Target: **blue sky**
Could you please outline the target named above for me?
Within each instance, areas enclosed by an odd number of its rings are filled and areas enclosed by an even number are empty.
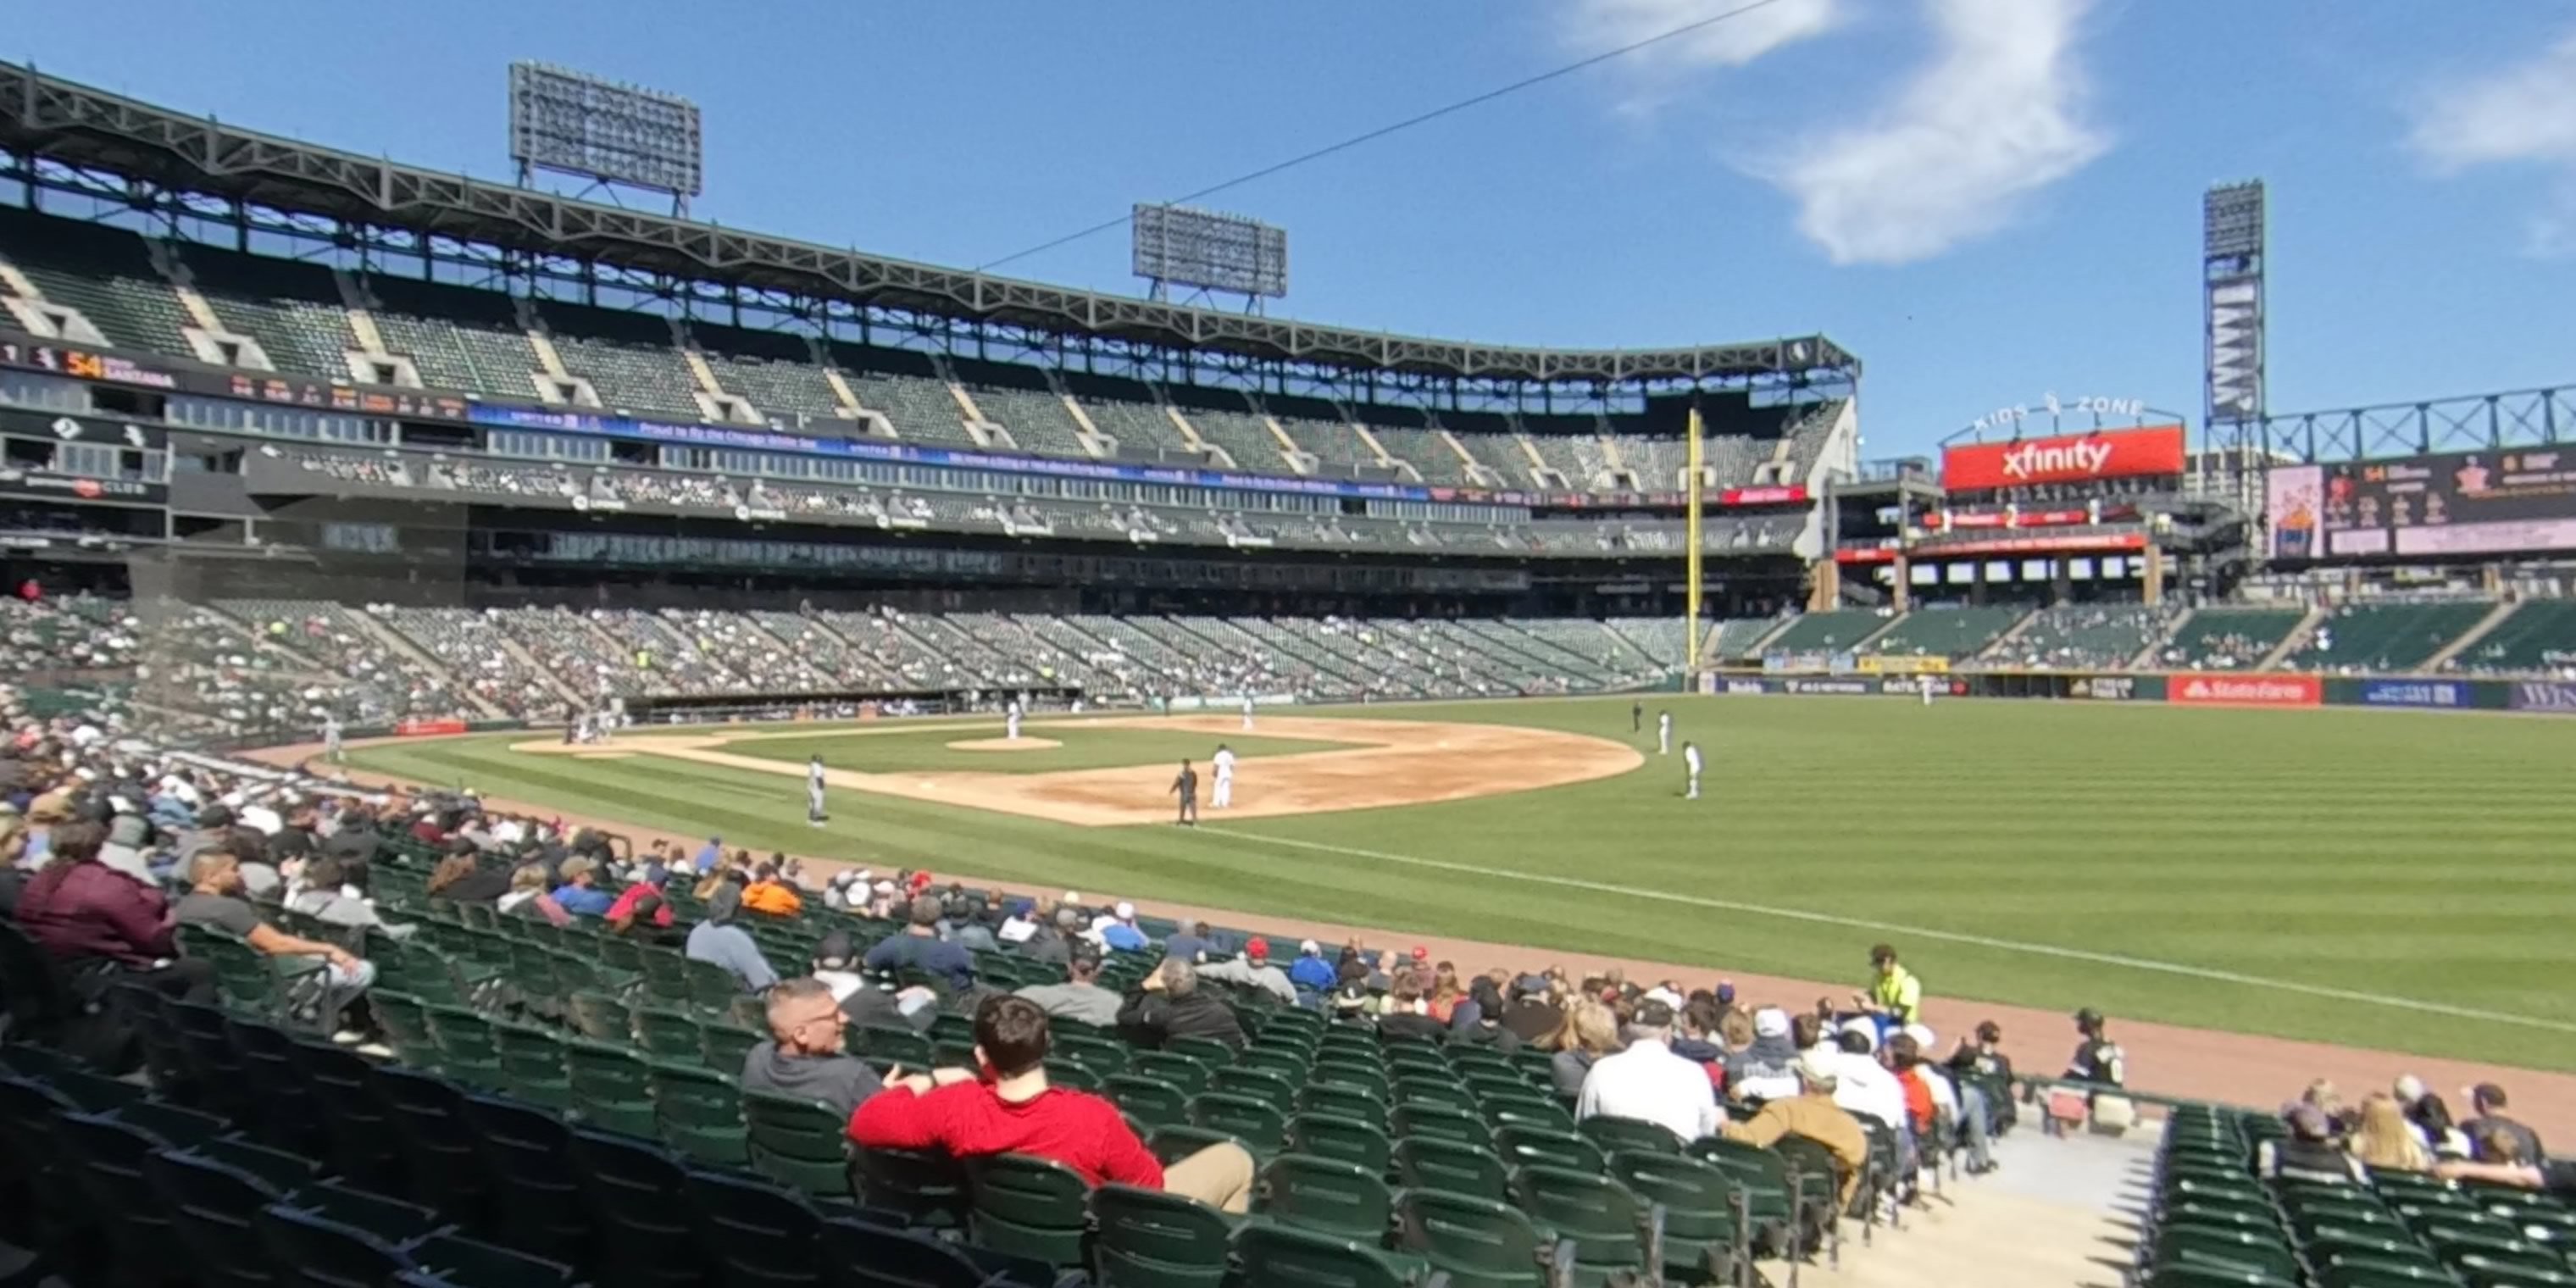
[[[1777,0],[1698,34],[1209,199],[1291,230],[1292,293],[1277,315],[1514,344],[1666,345],[1824,332],[1863,357],[1867,454],[1918,452],[1990,408],[2057,394],[2134,397],[2199,418],[2198,198],[2209,182],[2259,176],[2271,183],[2271,407],[2302,410],[2576,381],[2576,4],[2539,0]],[[1124,211],[1727,8],[1737,0],[1413,0],[1402,3],[879,3],[873,0],[450,2],[411,10],[267,0],[255,9],[164,0],[95,0],[0,38],[0,58],[245,125],[445,169],[504,176],[504,66],[515,57],[551,61],[691,96],[707,109],[708,189],[696,212],[730,225],[972,267]],[[1007,272],[1100,289],[1134,290],[1123,229],[1011,264]]]

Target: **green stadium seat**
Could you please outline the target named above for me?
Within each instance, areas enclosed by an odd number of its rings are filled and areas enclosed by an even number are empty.
[[[1254,1212],[1263,1217],[1319,1232],[1371,1243],[1382,1241],[1390,1230],[1393,1200],[1381,1174],[1350,1163],[1300,1154],[1283,1154],[1266,1163],[1256,1181]]]
[[[1667,1151],[1648,1149],[1614,1152],[1609,1159],[1609,1173],[1643,1201],[1656,1205],[1663,1213],[1664,1274],[1690,1283],[1731,1283],[1752,1251],[1748,1204],[1739,1197],[1739,1186],[1728,1173],[1710,1164]]]
[[[1545,1237],[1520,1210],[1499,1200],[1433,1189],[1406,1189],[1395,1197],[1399,1247],[1448,1277],[1452,1288],[1542,1288],[1571,1281],[1575,1245]]]
[[[716,1282],[728,1288],[819,1288],[824,1275],[818,1253],[820,1217],[798,1193],[736,1173],[698,1170],[687,1175],[688,1205],[699,1230],[701,1247],[716,1269]]]
[[[690,1214],[692,1200],[684,1167],[676,1154],[654,1143],[620,1134],[583,1130],[573,1135],[572,1154],[585,1197],[601,1231],[602,1282],[651,1284],[670,1288],[707,1283],[710,1271],[701,1254],[699,1232]]]
[[[589,1249],[596,1230],[583,1196],[572,1150],[572,1129],[556,1116],[517,1102],[493,1097],[471,1096],[464,1101],[464,1115],[493,1186],[493,1225],[506,1241],[520,1248],[566,1251]]]
[[[742,1104],[753,1166],[776,1182],[815,1197],[846,1198],[852,1196],[845,1117],[821,1103],[759,1091],[745,1091]]]
[[[1423,1136],[1401,1137],[1394,1142],[1393,1161],[1400,1185],[1407,1190],[1436,1190],[1480,1199],[1503,1200],[1509,1193],[1509,1172],[1503,1161],[1488,1148]]]
[[[1006,1153],[973,1159],[965,1165],[973,1194],[970,1233],[975,1244],[1004,1253],[1064,1268],[1083,1265],[1089,1187],[1080,1175],[1052,1160]]]
[[[1512,1187],[1519,1206],[1537,1225],[1575,1243],[1574,1283],[1597,1288],[1624,1274],[1653,1276],[1665,1262],[1660,1245],[1661,1231],[1650,1218],[1649,1207],[1623,1184],[1600,1175],[1535,1163],[1516,1170]]]
[[[742,1093],[736,1076],[672,1061],[654,1061],[649,1068],[658,1131],[663,1141],[700,1163],[720,1167],[742,1168],[750,1164],[748,1135],[742,1119]]]
[[[1105,1288],[1218,1288],[1227,1282],[1233,1223],[1218,1211],[1184,1196],[1108,1183],[1091,1192],[1088,1208],[1094,1232],[1091,1260],[1096,1279]]]
[[[1249,1222],[1238,1231],[1232,1245],[1243,1270],[1237,1281],[1241,1288],[1406,1288],[1421,1281],[1419,1269],[1375,1247],[1280,1225]]]
[[[1288,1122],[1288,1148],[1296,1153],[1331,1159],[1361,1167],[1372,1175],[1385,1175],[1392,1159],[1393,1146],[1387,1135],[1366,1121],[1320,1112],[1308,1112],[1296,1115]]]
[[[1231,1135],[1244,1142],[1257,1158],[1266,1158],[1279,1152],[1286,1142],[1287,1122],[1285,1114],[1274,1104],[1255,1098],[1212,1092],[1194,1098],[1190,1104],[1190,1122],[1194,1126]]]

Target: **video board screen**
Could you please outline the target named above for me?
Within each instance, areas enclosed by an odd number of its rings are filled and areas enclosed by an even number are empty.
[[[2438,558],[2521,552],[2576,550],[2576,448],[2550,447],[2439,454],[2388,461],[2281,467],[2269,471],[2266,506],[2274,558],[2288,561],[2353,558]]]

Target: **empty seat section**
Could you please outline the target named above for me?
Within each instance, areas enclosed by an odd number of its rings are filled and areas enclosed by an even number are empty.
[[[81,312],[115,347],[193,357],[182,330],[190,321],[170,283],[154,268],[146,243],[138,233],[78,220],[0,207],[0,256],[15,264],[47,301]]]
[[[2494,606],[2485,600],[2429,603],[2391,603],[2348,605],[2331,614],[2284,664],[2294,669],[2369,672],[2412,670],[2432,657],[2482,619]]]
[[[411,358],[426,387],[495,394],[522,399],[535,397],[539,361],[519,323],[512,298],[497,291],[378,275],[361,282],[387,350]]]
[[[613,410],[656,411],[697,419],[704,415],[696,397],[701,389],[676,345],[669,320],[661,315],[547,302],[538,308],[566,372],[589,380],[604,406]]]
[[[723,390],[747,400],[764,418],[790,414],[835,417],[845,414],[805,336],[787,332],[769,332],[692,322],[689,330]]]
[[[188,246],[180,253],[193,285],[229,330],[255,339],[277,370],[336,380],[351,378],[347,352],[359,347],[332,269],[323,265]]]
[[[2171,627],[2171,613],[2160,608],[2137,605],[2061,605],[2041,611],[2019,634],[1992,647],[1982,660],[1991,665],[2078,669],[2123,668]]]
[[[900,438],[935,445],[975,447],[964,425],[963,413],[931,358],[925,354],[886,348],[864,348],[834,344],[830,349],[847,382],[867,408],[886,414]]]
[[[1079,437],[1079,426],[1042,371],[1027,366],[954,359],[952,369],[986,419],[1004,426],[1021,450],[1042,455],[1083,458],[1089,457]]]
[[[1109,376],[1067,372],[1062,376],[1067,389],[1082,406],[1096,430],[1117,440],[1120,454],[1149,458],[1162,451],[1187,451],[1189,446],[1158,400],[1153,389],[1141,381]]]
[[[2013,607],[1926,608],[1907,614],[1897,625],[1869,645],[1868,652],[1881,655],[1965,658],[1985,649],[2026,614],[2027,608]]]
[[[2576,667],[2576,600],[2535,600],[2522,603],[2478,641],[2452,660],[2455,667],[2465,671],[2510,674],[2563,672]]]
[[[1172,398],[1202,438],[1224,449],[1240,468],[1249,471],[1278,474],[1291,472],[1277,439],[1253,409],[1248,399],[1239,391],[1176,385],[1168,387]]]
[[[2162,664],[2198,670],[2249,670],[2283,641],[2307,616],[2303,609],[2211,608],[2195,612],[2160,653]]]
[[[1766,651],[1814,652],[1851,650],[1862,640],[1887,625],[1889,617],[1872,610],[1834,610],[1803,615],[1768,645]]]

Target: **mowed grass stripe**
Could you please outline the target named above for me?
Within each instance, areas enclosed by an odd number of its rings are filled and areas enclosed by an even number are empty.
[[[802,824],[801,782],[708,767],[512,756],[503,738],[395,747],[406,759],[438,753],[425,777],[748,845],[991,875],[1017,884],[1186,902],[1855,983],[1870,939],[1906,935],[1537,886],[1489,873],[1537,874],[2121,958],[2508,1015],[2566,1017],[2556,985],[2575,964],[2576,871],[2562,863],[2576,813],[2561,767],[2576,762],[2576,723],[2403,713],[2186,710],[2070,704],[1665,698],[1647,700],[1648,731],[1630,735],[1626,698],[1311,709],[1298,714],[1512,723],[1629,740],[1650,752],[1645,768],[1616,778],[1509,797],[1232,824],[1228,830],[1461,863],[1474,871],[1420,868],[1166,828],[1078,829],[949,806],[836,792],[834,825],[819,836]],[[2123,1015],[2545,1066],[2576,1062],[2576,1041],[2563,1032],[1925,937],[1907,954],[1937,993],[2047,1006],[2101,1005]],[[1709,801],[1682,803],[1678,760],[1652,756],[1652,713],[1662,706],[1711,754]],[[733,788],[690,797],[690,782]],[[1255,762],[1240,791],[1261,790]]]

